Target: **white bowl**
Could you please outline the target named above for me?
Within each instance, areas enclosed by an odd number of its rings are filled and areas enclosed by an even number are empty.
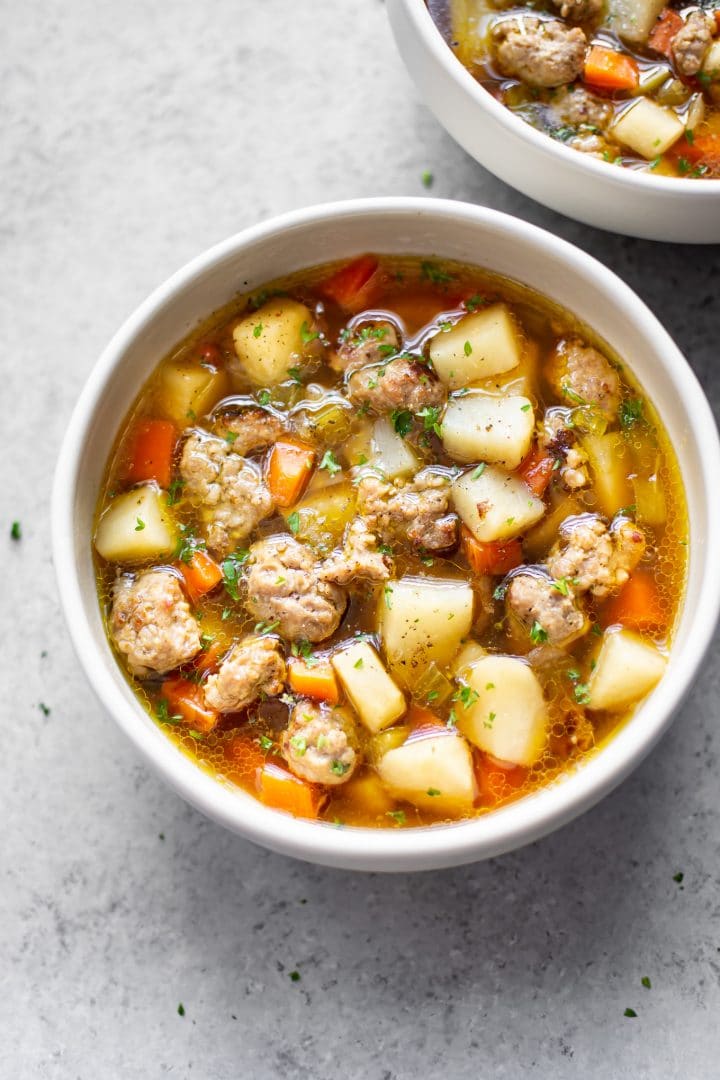
[[[388,11],[398,49],[428,106],[454,139],[488,170],[517,189],[554,210],[600,228],[649,239],[704,244],[720,242],[720,180],[694,180],[664,177],[617,167],[573,149],[535,129],[493,98],[460,63],[435,25],[423,0],[387,0]]]
[[[323,864],[370,870],[428,869],[464,863],[492,856],[527,843],[567,822],[601,798],[638,764],[667,726],[694,677],[710,641],[720,606],[720,565],[715,554],[720,533],[720,505],[716,491],[720,468],[720,445],[709,405],[689,366],[652,314],[623,282],[584,252],[525,222],[473,205],[428,199],[390,198],[352,201],[298,210],[249,229],[201,254],[162,285],[136,310],[108,345],[89,378],[70,421],[57,466],[52,505],[53,552],[61,599],[76,651],[99,698],[144,757],[190,803],[228,828],[271,849]],[[170,741],[142,708],[126,681],[106,640],[96,593],[91,547],[94,509],[108,454],[128,408],[154,366],[193,326],[236,294],[298,269],[368,251],[439,256],[469,262],[521,280],[567,308],[596,329],[621,357],[625,357],[658,409],[679,456],[691,521],[690,572],[683,612],[667,672],[660,687],[603,749],[564,780],[486,817],[462,823],[406,830],[346,828],[294,819],[267,808],[242,791],[227,788],[203,772]]]

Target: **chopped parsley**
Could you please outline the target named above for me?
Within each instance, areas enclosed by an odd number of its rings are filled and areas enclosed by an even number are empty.
[[[402,810],[395,810],[391,811],[387,811],[385,815],[390,817],[394,820],[397,825],[404,825],[406,822],[406,813]]]
[[[423,427],[425,431],[433,431],[438,437],[442,437],[442,429],[439,420],[441,408],[437,406],[424,406],[417,414],[423,421]]]
[[[253,338],[259,338],[263,331],[263,325],[261,321],[254,326],[253,331]]]
[[[235,601],[239,600],[239,594],[238,589],[241,573],[241,569],[247,560],[250,552],[237,549],[239,550],[230,555],[222,562],[221,567],[224,587],[229,596]]]
[[[176,723],[182,720],[182,714],[170,714],[167,700],[163,698],[157,701],[155,707],[156,716],[161,722],[168,723]]]
[[[21,526],[20,522],[16,520],[12,522],[10,530],[10,536],[13,541],[19,541],[22,537],[22,533]]]
[[[463,303],[465,308],[468,312],[474,312],[479,307],[487,303],[487,298],[483,297],[478,294],[475,294]]]
[[[313,666],[319,661],[314,657],[311,643],[306,640],[301,640],[292,643],[291,652],[294,657],[303,659],[307,667]]]
[[[652,985],[649,976],[643,976],[640,981],[642,986],[646,989],[650,990]]]
[[[204,540],[197,538],[190,524],[180,526],[180,534],[174,553],[174,557],[183,562],[189,564],[195,551],[205,549],[206,545]]]
[[[363,668],[364,664],[363,658],[362,657],[357,659],[353,666],[354,666],[355,669],[359,669]]]
[[[624,1016],[630,1018],[637,1018],[637,1011],[629,1007],[624,1010]]]
[[[287,524],[288,528],[293,535],[295,535],[299,532],[300,526],[300,517],[299,513],[296,509],[287,517]]]
[[[291,737],[289,741],[296,754],[300,757],[304,756],[307,750],[307,742],[305,737],[299,734]]]
[[[319,337],[319,332],[311,330],[306,320],[301,326],[300,333],[301,339],[304,344],[308,344],[315,340]]]
[[[557,579],[552,582],[551,587],[564,596],[570,596],[570,585],[577,585],[580,579],[574,578],[560,577],[562,578]]]
[[[486,462],[481,462],[473,471],[470,477],[474,480],[479,479],[481,475],[482,475],[486,468]]]
[[[530,637],[534,644],[539,644],[547,642],[548,638],[547,632],[537,620],[535,620],[530,631]]]
[[[182,1017],[186,1016],[185,1015],[185,1008],[182,1002],[180,1002],[177,1007],[177,1014]]]
[[[411,430],[413,425],[413,415],[409,410],[403,409],[394,409],[391,414],[391,421],[396,432],[403,438],[407,436]]]
[[[384,587],[384,597],[386,606],[390,611],[392,608],[392,597],[393,591],[391,586],[388,585]]]
[[[319,469],[324,469],[328,471],[330,475],[334,475],[338,472],[342,470],[342,466],[337,461],[332,451],[327,449],[320,463]]]
[[[393,549],[390,545],[386,544],[378,544],[378,552],[384,555],[389,555],[389,556],[393,555]]]
[[[146,526],[144,521],[138,516],[136,519],[135,531],[140,531],[144,530]]]
[[[463,348],[465,356],[469,356],[472,354],[473,350],[471,342],[469,340],[465,340]]]
[[[463,686],[453,695],[453,699],[461,702],[466,710],[473,705],[479,698],[479,694],[469,686]]]
[[[301,977],[300,973],[296,970],[289,973],[289,977],[292,982],[296,982],[300,981]]]
[[[337,760],[333,760],[330,767],[332,773],[337,776],[344,776],[350,768],[350,765]]]
[[[170,484],[167,491],[167,505],[172,506],[177,504],[182,496],[182,491],[185,485],[184,481],[180,479],[174,479]]]
[[[582,705],[586,705],[590,702],[590,697],[587,684],[585,683],[577,682],[574,687],[574,696],[577,703]]]
[[[421,274],[422,278],[434,284],[445,284],[451,281],[454,275],[443,269],[437,264],[431,261],[423,261],[421,264]]]
[[[430,787],[432,788],[428,788],[426,794],[431,797],[439,796],[441,795],[441,791],[435,788]]]
[[[684,873],[681,871],[677,871],[673,876],[673,881],[680,885],[684,879]]]
[[[430,188],[434,182],[434,178],[433,174],[428,170],[424,170],[421,175],[421,181],[422,185],[426,188]]]
[[[487,718],[483,723],[485,728],[492,729],[497,713],[490,711]]]
[[[301,384],[302,382],[302,375],[301,370],[298,366],[294,366],[287,369],[287,373],[294,383]]]
[[[622,402],[619,409],[619,416],[620,422],[623,428],[628,429],[638,422],[644,420],[643,411],[644,404],[643,399],[627,399]]]
[[[44,716],[47,717],[50,715],[51,711],[50,707],[49,707],[44,703],[40,701],[38,707]]]
[[[273,749],[274,744],[272,739],[265,735],[261,735],[256,741],[262,750],[267,752]]]
[[[279,626],[280,621],[279,619],[272,621],[261,621],[255,624],[254,631],[256,634],[265,635],[270,633]]]
[[[264,389],[258,391],[257,396],[258,403],[262,406],[266,405],[270,402],[271,398],[270,390]]]

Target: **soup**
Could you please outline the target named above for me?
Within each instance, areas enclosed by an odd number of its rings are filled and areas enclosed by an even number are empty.
[[[686,507],[676,460],[660,422],[628,371],[585,326],[529,289],[469,266],[420,259],[367,256],[339,265],[314,268],[235,300],[159,361],[119,433],[99,498],[94,542],[99,596],[110,640],[137,697],[169,738],[223,784],[241,787],[269,806],[305,818],[365,826],[407,827],[479,816],[555,781],[596,751],[661,679],[683,590],[687,551]]]
[[[551,0],[539,6],[478,0],[428,0],[430,12],[461,62],[494,97],[531,125],[575,149],[605,161],[654,174],[695,179],[720,177],[720,5],[711,3],[704,6],[667,5],[661,0]]]

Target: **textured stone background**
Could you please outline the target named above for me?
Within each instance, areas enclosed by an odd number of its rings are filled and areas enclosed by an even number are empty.
[[[504,187],[465,156],[424,110],[397,58],[380,0],[219,0],[215,3],[84,0],[14,4],[3,2],[2,270],[2,425],[1,484],[2,750],[0,1076],[17,1080],[162,1077],[335,1079],[578,1077],[638,1080],[718,1077],[720,974],[718,715],[720,664],[713,653],[672,731],[642,768],[607,802],[545,842],[483,865],[417,876],[355,876],[293,862],[252,847],[198,816],[149,773],[91,695],[70,649],[57,604],[49,552],[48,493],[56,452],[77,393],[105,341],[148,291],[195,253],[249,223],[281,210],[327,198],[420,192],[423,169],[435,173],[434,194],[483,202],[544,225],[596,254],[636,288],[675,335],[718,406],[717,350],[720,249],[668,247],[603,234],[556,216]],[[23,522],[22,543],[7,538],[14,518]]]

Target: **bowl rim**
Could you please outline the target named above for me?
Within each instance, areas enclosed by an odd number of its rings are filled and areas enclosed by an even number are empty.
[[[565,145],[533,127],[495,99],[467,70],[444,39],[429,11],[424,0],[391,0],[395,3],[402,4],[426,47],[460,87],[477,105],[511,133],[532,146],[534,150],[554,158],[564,167],[572,166],[590,173],[614,186],[633,185],[660,193],[687,195],[688,191],[698,188],[698,194],[706,193],[720,197],[720,178],[699,179],[692,182],[688,178],[663,176],[623,167],[612,167],[607,163]]]
[[[265,807],[248,794],[224,786],[185,756],[148,718],[130,690],[123,696],[114,677],[119,669],[105,636],[96,635],[84,613],[86,603],[78,572],[81,550],[72,523],[84,447],[106,387],[130,346],[176,293],[197,283],[218,264],[249,245],[267,241],[278,234],[308,227],[325,228],[332,220],[393,216],[399,220],[430,215],[436,220],[459,221],[500,233],[542,252],[549,265],[562,265],[593,286],[611,293],[613,304],[653,342],[653,351],[675,385],[686,413],[703,433],[699,453],[709,535],[720,535],[720,501],[709,498],[720,474],[720,441],[711,408],[692,369],[651,311],[619,277],[581,249],[537,226],[488,208],[450,200],[404,196],[346,200],[292,210],[245,229],[194,257],[155,289],[124,322],[103,351],[86,380],[67,427],[56,466],[51,505],[52,550],[61,604],[75,651],[97,697],[149,764],[188,802],[228,828],[265,847],[317,863],[355,869],[404,870],[439,868],[491,857],[533,841],[568,822],[601,799],[636,767],[670,724],[673,714],[688,690],[710,644],[720,611],[720,562],[713,562],[708,546],[690,546],[691,557],[702,563],[703,589],[689,622],[685,648],[664,676],[662,701],[653,698],[596,754],[563,780],[486,816],[448,824],[408,829],[338,828],[331,824],[296,819]]]

